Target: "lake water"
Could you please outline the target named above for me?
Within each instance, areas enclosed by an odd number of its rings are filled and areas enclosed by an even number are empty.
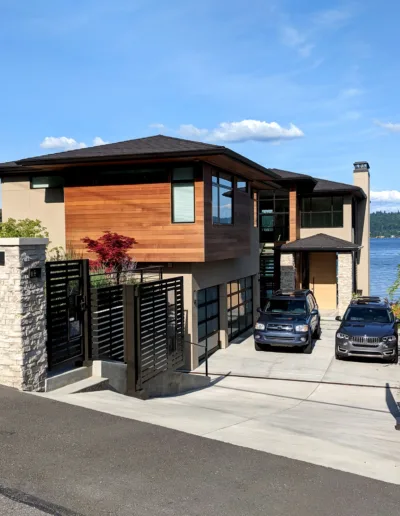
[[[371,276],[371,286],[370,291],[371,295],[387,296],[387,290],[393,283],[397,275],[397,265],[400,264],[400,239],[371,239],[371,246],[370,250],[371,256],[371,268],[370,272]]]

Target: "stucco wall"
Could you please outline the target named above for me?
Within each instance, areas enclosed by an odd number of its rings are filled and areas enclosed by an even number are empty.
[[[358,201],[357,206],[357,231],[356,240],[362,247],[357,262],[357,289],[362,291],[362,295],[370,295],[370,175],[368,170],[364,171],[354,171],[354,185],[361,187],[367,196],[367,199]]]
[[[348,241],[352,241],[353,234],[352,233],[352,198],[353,197],[349,196],[344,197],[343,216],[343,227],[337,228],[300,228],[300,238],[304,238],[312,236],[317,234],[322,233],[338,238]]]
[[[2,198],[3,222],[9,218],[20,219],[28,218],[40,220],[49,233],[49,249],[56,247],[61,246],[65,249],[66,245],[65,238],[65,217],[64,202],[59,202],[58,196],[54,195],[54,191],[43,189],[31,189],[29,178],[4,178],[2,181]]]
[[[192,369],[198,365],[198,358],[204,351],[196,346],[198,342],[198,323],[195,291],[218,285],[220,286],[220,330],[219,339],[223,348],[228,344],[227,330],[228,326],[226,300],[226,283],[235,280],[253,275],[253,320],[256,320],[259,300],[259,283],[258,279],[259,267],[259,249],[258,228],[251,228],[251,253],[240,258],[201,263],[175,263],[165,267],[163,274],[164,278],[182,275],[184,279],[184,296],[186,336],[187,359],[186,366]]]

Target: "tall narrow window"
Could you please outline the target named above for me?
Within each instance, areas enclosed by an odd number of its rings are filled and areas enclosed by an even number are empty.
[[[212,215],[214,224],[233,224],[233,180],[232,176],[222,173],[217,173],[212,175]]]
[[[186,167],[182,168],[175,168],[172,172],[172,223],[191,223],[195,222],[195,203],[194,180],[194,171],[192,167]]]

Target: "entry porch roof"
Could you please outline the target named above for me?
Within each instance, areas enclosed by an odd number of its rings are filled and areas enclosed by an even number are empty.
[[[322,233],[320,233],[315,235],[290,242],[281,246],[281,252],[301,252],[314,251],[337,252],[350,252],[358,250],[362,247],[357,244],[341,239]]]

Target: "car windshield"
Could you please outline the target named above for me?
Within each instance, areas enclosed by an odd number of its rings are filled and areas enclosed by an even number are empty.
[[[275,313],[305,313],[306,309],[305,300],[287,299],[273,299],[268,302],[264,312]]]
[[[392,313],[385,309],[380,309],[364,307],[352,307],[347,310],[345,315],[344,320],[350,322],[377,323],[385,324],[393,322],[393,318]]]

